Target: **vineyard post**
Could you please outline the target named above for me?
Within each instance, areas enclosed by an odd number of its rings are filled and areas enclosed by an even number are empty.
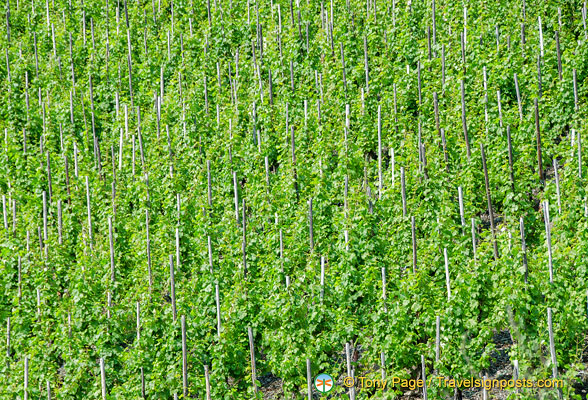
[[[246,278],[247,272],[247,262],[246,258],[247,240],[246,231],[247,233],[247,228],[245,208],[245,199],[242,199],[242,249],[243,271],[244,275]]]
[[[46,243],[48,239],[48,231],[47,210],[47,194],[44,190],[42,193],[43,215],[43,239]],[[6,230],[8,230],[8,225],[6,221],[6,213],[7,212],[5,212],[5,223]],[[6,210],[5,207],[5,199],[3,196],[3,202],[4,212]]]
[[[514,73],[514,79],[515,87],[517,98],[518,109],[519,115],[519,120],[522,124],[523,119],[523,115],[521,99],[520,90],[519,86],[517,73]]]
[[[348,217],[348,175],[345,175],[344,182],[344,211],[345,219],[349,218]]]
[[[417,61],[417,86],[418,98],[419,102],[418,104],[419,110],[421,109],[422,105],[422,93],[421,86],[422,88],[421,77],[421,65],[420,61],[421,60]]]
[[[87,204],[88,227],[89,231],[89,238],[90,248],[93,252],[92,235],[92,225],[91,212],[91,208],[90,193],[88,176],[86,176],[85,179],[86,192]]]
[[[369,76],[368,55],[367,36],[364,35],[364,59],[365,79],[365,93],[369,92]]]
[[[412,261],[413,273],[417,274],[416,273],[417,265],[417,251],[416,234],[416,230],[415,217],[411,215],[411,226],[412,248]]]
[[[386,379],[385,360],[385,353],[382,351],[380,354],[380,359],[381,373],[381,377],[383,383]],[[385,389],[386,388],[382,389],[385,390]]]
[[[579,109],[578,96],[577,77],[577,73],[575,67],[573,70],[573,83],[574,93],[575,109],[576,113]]]
[[[311,365],[311,361],[308,357],[306,360],[307,378],[307,398],[308,400],[312,400],[312,378]]]
[[[435,350],[435,363],[438,364],[440,360],[440,316],[436,316],[436,329]]]
[[[177,220],[177,225],[179,226],[181,222],[181,200],[180,193],[176,193],[176,210],[178,219]]]
[[[65,180],[67,196],[68,205],[71,205],[71,197],[70,186],[69,167],[68,156],[64,154],[64,164]]]
[[[153,283],[152,269],[152,265],[150,247],[149,223],[149,210],[147,209],[145,210],[146,218],[146,243],[147,257],[147,261],[149,280],[149,289],[151,292]]]
[[[556,48],[557,56],[557,61],[559,80],[561,81],[563,80],[562,73],[562,64],[561,60],[560,43],[559,32],[555,31]]]
[[[176,227],[175,233],[175,237],[176,257],[176,266],[179,271],[180,269],[180,242],[179,229],[180,228]]]
[[[137,346],[139,345],[140,337],[141,326],[140,313],[140,301],[137,301],[136,304],[136,328],[137,342]]]
[[[439,135],[441,136],[441,132],[440,125],[439,116],[438,97],[437,92],[433,92],[434,109],[435,119],[436,128]]]
[[[312,253],[314,249],[314,242],[313,221],[313,216],[312,201],[312,197],[311,197],[308,202],[309,212],[308,210],[309,218],[309,230],[310,248],[310,252]]]
[[[47,379],[46,383],[47,399],[50,400],[52,399],[51,392],[51,388],[49,379],[48,381]]]
[[[402,199],[403,217],[406,217],[407,212],[406,197],[405,175],[405,171],[404,167],[401,167],[401,189]]]
[[[353,377],[353,372],[351,368],[351,354],[350,343],[346,341],[345,345],[345,349],[347,366],[347,376],[352,377]],[[352,386],[349,390],[349,392],[348,392],[350,400],[355,400],[355,393],[354,386]]]
[[[52,184],[51,167],[50,156],[49,151],[47,151],[46,156],[47,175],[48,183],[48,198],[50,204],[52,200]]]
[[[114,257],[115,259],[114,250],[114,243],[113,232],[112,217],[109,216],[108,219],[109,237],[110,255],[111,276],[111,280],[114,284],[115,280],[115,262]]]
[[[381,268],[382,290],[382,299],[384,307],[384,311],[387,312],[387,306],[386,301],[387,297],[386,292],[386,268],[385,266]]]
[[[552,318],[552,310],[549,306],[547,309],[548,322],[549,338],[550,351],[552,367],[552,376],[554,380],[558,380],[558,366],[556,352],[555,350],[554,337]],[[558,396],[560,400],[563,398],[562,395],[561,388],[558,388]]]
[[[100,365],[101,377],[101,379],[102,399],[105,400],[107,399],[106,382],[105,369],[104,358],[100,358],[99,361]]]
[[[296,161],[295,146],[295,139],[294,126],[290,126],[291,136],[291,143],[292,163],[293,173],[294,187],[296,194],[297,201],[299,198],[299,191],[297,179]]]
[[[74,174],[77,180],[78,177],[79,179],[78,158],[78,153],[77,144],[74,140],[73,148],[74,154]],[[26,144],[25,146],[25,153],[26,151]]]
[[[205,380],[206,390],[206,400],[211,400],[211,393],[210,378],[209,369],[208,365],[204,365]]]
[[[549,209],[549,204],[548,200],[544,200],[543,203],[544,221],[546,236],[546,242],[548,250],[549,271],[550,277],[550,283],[553,283],[553,260],[552,256],[551,237],[551,229]]]
[[[383,187],[382,168],[382,149],[381,126],[381,105],[378,105],[378,170],[379,184],[379,188],[378,199],[381,199]]]
[[[6,341],[7,345],[6,346],[6,350],[7,364],[9,364],[9,360],[11,356],[10,348],[11,344],[11,321],[10,317],[7,317],[7,326]]]
[[[107,294],[107,318],[110,319],[111,317],[112,298],[112,295],[110,291],[108,291]]]
[[[236,171],[233,171],[233,177],[234,197],[235,213],[237,224],[239,224],[239,210],[238,193],[237,178]]]
[[[491,196],[490,192],[488,172],[486,162],[484,147],[482,143],[480,143],[481,155],[484,174],[485,182],[486,193],[488,208],[488,212],[491,226],[492,236],[492,240],[494,255],[494,259],[497,260],[498,258],[498,250],[496,240],[496,235],[494,219],[494,215],[492,207]]]
[[[578,158],[578,176],[581,180],[582,178],[582,155],[581,151],[582,149],[581,142],[581,134],[579,130],[577,133]]]
[[[582,20],[585,36],[586,39],[588,39],[588,33],[586,21],[586,17],[587,11],[586,2],[583,3],[582,14]]]
[[[470,161],[471,154],[469,141],[467,129],[466,110],[465,107],[465,92],[464,81],[465,80],[461,79],[461,96],[462,124],[464,136],[464,139],[466,143],[466,148],[468,161]]]
[[[36,289],[37,299],[37,312],[38,318],[40,321],[41,313],[41,293],[40,288],[37,287]]]
[[[146,397],[145,383],[144,372],[144,368],[142,367],[140,367],[141,381],[141,396],[144,400]]]
[[[536,98],[534,99],[535,119],[536,136],[537,150],[537,158],[539,177],[542,182],[544,181],[544,176],[542,164],[541,136],[540,129],[539,111],[538,106],[538,99]]]
[[[443,128],[441,128],[440,131],[440,135],[441,135],[444,158],[446,166],[446,170],[449,174],[449,162],[447,150],[446,139],[445,132]]]
[[[29,372],[29,360],[28,356],[25,356],[24,361],[24,400],[28,400],[28,390]]]
[[[458,189],[458,198],[459,206],[460,216],[462,227],[465,227],[465,223],[464,206],[463,195],[463,191],[461,186],[459,186]]]
[[[256,364],[254,346],[254,342],[252,328],[248,327],[249,346],[250,350],[251,364],[252,376],[251,374],[252,379],[252,383],[254,391],[255,396],[257,397],[258,390],[257,386],[256,377]]]
[[[188,395],[188,383],[187,360],[187,352],[186,329],[186,324],[185,315],[181,315],[181,323],[182,345],[182,366],[183,388],[183,398],[186,399]]]
[[[344,229],[344,234],[345,246],[347,252],[349,249],[349,234],[347,229],[345,231]]]
[[[279,238],[280,264],[282,274],[284,271],[283,265],[284,263],[284,256],[283,258],[284,253],[283,236],[283,231],[281,227],[279,230]]]
[[[500,90],[497,90],[497,99],[499,118],[499,125],[502,129],[503,124],[502,113],[501,99]]]
[[[544,58],[544,43],[542,25],[541,16],[538,16],[538,26],[539,34],[540,48],[540,52],[541,58]]]
[[[207,174],[208,194],[208,205],[211,209],[212,207],[212,195],[211,176],[211,171],[210,160],[208,160],[206,161],[207,169]]]
[[[175,324],[177,318],[176,307],[175,286],[175,276],[174,272],[173,255],[170,254],[169,258],[170,266],[170,285],[171,297],[172,305],[173,317],[173,321]]]
[[[340,46],[341,59],[342,69],[343,84],[344,88],[345,96],[347,95],[347,84],[345,67],[345,63],[344,52],[343,44],[341,41]]]
[[[320,294],[321,302],[324,297],[325,285],[325,257],[323,256],[321,256],[320,264],[321,270],[320,280],[321,290]]]

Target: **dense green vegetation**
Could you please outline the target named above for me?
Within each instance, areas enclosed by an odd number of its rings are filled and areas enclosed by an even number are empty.
[[[206,398],[205,367],[209,370],[211,399],[307,398],[307,359],[313,376],[323,371],[337,378],[347,375],[348,361],[356,376],[420,377],[423,355],[427,374],[456,377],[497,376],[497,366],[532,380],[554,375],[551,339],[564,389],[507,391],[512,398],[581,398],[580,380],[586,370],[588,215],[585,154],[588,53],[586,6],[579,1],[484,2],[418,1],[407,2],[220,0],[47,2],[8,0],[2,13],[0,83],[0,188],[3,218],[0,233],[0,399],[50,397],[59,399]],[[356,399],[395,398],[406,390],[357,390]],[[454,391],[429,386],[427,398],[450,398]],[[256,384],[252,383],[250,344],[256,357]],[[497,350],[499,334],[508,337],[508,345]],[[332,393],[343,396],[348,390],[339,383]],[[553,335],[549,335],[548,308],[551,312]],[[436,358],[437,316],[440,347]]]

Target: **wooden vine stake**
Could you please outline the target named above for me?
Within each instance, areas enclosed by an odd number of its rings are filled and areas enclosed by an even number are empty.
[[[252,383],[255,395],[256,396],[257,396],[258,390],[256,379],[256,364],[254,346],[254,342],[252,328],[248,327],[249,346],[250,348],[251,365],[252,375],[251,374],[252,379]]]
[[[416,234],[416,230],[415,217],[411,215],[411,226],[412,248],[412,261],[413,273],[416,273],[417,265],[417,251]]]
[[[546,242],[548,251],[549,271],[550,279],[550,283],[553,283],[553,262],[551,242],[551,227],[549,209],[549,204],[548,200],[544,200],[543,203],[544,221],[546,236]]]
[[[100,358],[99,361],[100,365],[101,383],[102,396],[102,400],[107,400],[106,379],[104,359],[105,358]]]
[[[11,321],[10,317],[7,317],[7,324],[6,343],[7,343],[6,348],[6,353],[7,363],[9,363],[9,360],[11,356],[11,350],[10,352],[11,344]]]
[[[187,351],[186,328],[186,324],[185,315],[181,315],[181,323],[182,345],[182,366],[183,388],[183,398],[186,399],[188,395],[188,384],[187,361]]]
[[[552,367],[552,378],[557,381],[558,378],[558,369],[557,358],[555,349],[553,328],[552,317],[552,310],[549,306],[547,309],[548,322],[549,338],[550,351]],[[558,387],[558,396],[560,400],[563,398],[561,388]]]
[[[24,361],[24,400],[28,400],[28,390],[29,372],[29,360],[28,356],[25,356]]]
[[[113,232],[112,219],[109,215],[108,219],[109,235],[110,258],[111,274],[111,280],[114,284],[115,280],[115,266],[114,243]]]
[[[378,199],[381,199],[383,189],[382,166],[382,148],[381,125],[381,105],[378,105],[378,125],[377,129],[378,133],[378,172],[379,186]]]
[[[407,213],[406,195],[405,176],[405,171],[404,167],[401,167],[401,189],[402,201],[403,213],[403,217],[406,217]]]
[[[537,161],[539,177],[542,182],[544,181],[544,176],[542,164],[541,136],[540,129],[539,111],[538,106],[538,99],[536,98],[534,99],[535,121],[536,132],[537,154]]]
[[[149,225],[149,210],[147,209],[145,210],[146,216],[146,239],[147,257],[147,261],[149,280],[149,286],[150,292],[152,289],[153,282],[152,269],[151,257],[150,246]]]
[[[438,364],[440,360],[440,316],[436,316],[436,329],[435,350],[435,363]]]
[[[211,400],[211,393],[210,376],[209,369],[208,365],[204,365],[205,380],[206,390],[206,400]]]
[[[245,278],[247,275],[247,256],[246,258],[247,253],[246,248],[247,250],[247,234],[246,236],[247,229],[245,209],[245,199],[243,199],[242,202],[242,253],[243,267],[243,271]]]
[[[177,318],[176,309],[175,285],[175,277],[174,270],[173,255],[170,254],[169,258],[170,266],[170,285],[171,297],[173,316],[173,322],[175,323]]]
[[[306,360],[307,380],[307,400],[312,400],[312,378],[311,365],[311,361],[308,357]]]
[[[89,235],[89,240],[90,248],[93,252],[92,227],[91,210],[91,206],[90,193],[88,176],[86,176],[85,179],[86,192],[87,204],[88,229]]]
[[[310,198],[308,202],[309,212],[309,231],[310,249],[311,253],[313,252],[314,248],[314,241],[313,220],[312,197]]]

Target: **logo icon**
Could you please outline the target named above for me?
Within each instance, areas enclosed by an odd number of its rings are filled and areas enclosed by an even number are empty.
[[[333,389],[334,385],[334,379],[329,375],[325,373],[322,373],[317,376],[316,377],[314,381],[315,388],[316,388],[318,392],[323,393],[327,393],[331,391]]]

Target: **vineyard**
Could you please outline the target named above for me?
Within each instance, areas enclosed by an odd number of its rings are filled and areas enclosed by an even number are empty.
[[[474,399],[586,399],[588,388],[588,157],[584,150],[588,96],[588,9],[583,1],[507,1],[387,0],[321,0],[85,0],[7,0],[2,11],[0,81],[0,338],[0,399]],[[427,384],[417,389],[390,385],[392,379],[561,379],[560,388],[456,388]],[[389,380],[387,388],[345,387],[345,376]],[[321,373],[333,377],[332,391],[323,394],[314,380]]]

